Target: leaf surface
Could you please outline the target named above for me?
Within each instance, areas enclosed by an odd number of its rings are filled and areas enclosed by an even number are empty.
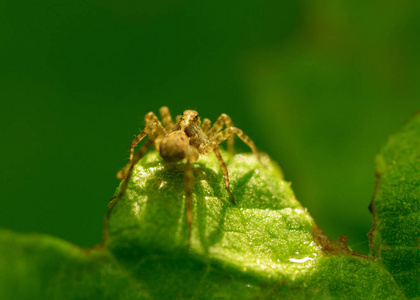
[[[343,242],[334,242],[325,237],[306,210],[296,199],[288,181],[284,181],[281,171],[267,156],[263,156],[263,165],[251,154],[233,156],[223,152],[230,175],[231,189],[237,204],[232,204],[224,186],[223,177],[215,156],[202,157],[194,164],[193,223],[191,246],[189,250],[184,191],[184,163],[169,164],[162,161],[156,152],[150,151],[137,165],[124,196],[111,213],[107,227],[108,236],[103,248],[83,249],[51,237],[39,235],[18,235],[3,230],[0,234],[0,255],[0,277],[0,299],[253,299],[359,299],[368,297],[372,299],[401,299],[403,295],[393,278],[377,261],[351,252]]]
[[[388,142],[376,158],[377,184],[375,195],[371,207],[373,214],[373,228],[370,234],[372,252],[380,258],[384,266],[394,277],[397,282],[402,288],[408,298],[420,297],[420,114],[416,114],[401,131],[389,138]]]

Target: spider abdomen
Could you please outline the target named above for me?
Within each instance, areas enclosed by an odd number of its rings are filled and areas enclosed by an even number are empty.
[[[161,142],[159,151],[161,156],[165,161],[172,162],[177,162],[182,160],[186,157],[188,149],[189,143],[189,139],[184,131],[173,131],[163,138]]]

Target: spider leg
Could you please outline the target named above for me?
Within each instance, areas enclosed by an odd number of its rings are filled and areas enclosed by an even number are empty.
[[[181,115],[177,115],[176,118],[176,123],[180,123],[179,122],[182,116]]]
[[[225,186],[228,193],[234,205],[236,203],[232,194],[230,190],[229,177],[227,168],[225,163],[221,155],[218,145],[215,142],[213,150],[218,160],[220,166],[224,175]]]
[[[124,194],[132,174],[133,170],[135,166],[138,162],[146,153],[150,147],[153,143],[153,141],[152,140],[148,140],[139,150],[136,154],[132,161],[129,162],[123,169],[118,172],[118,176],[121,172],[124,177],[120,179],[125,179],[123,184],[118,195],[117,194],[117,199],[114,203],[118,201]]]
[[[207,135],[209,130],[211,126],[211,121],[207,118],[205,118],[202,123],[201,129],[202,127],[202,132],[206,135]]]
[[[188,228],[188,248],[190,248],[191,244],[192,227],[193,219],[192,195],[193,187],[194,175],[191,163],[198,159],[198,153],[196,148],[190,147],[188,152],[184,176],[185,184],[185,194],[186,208],[186,212]]]
[[[131,142],[130,151],[130,160],[128,164],[122,169],[117,173],[117,178],[120,179],[124,179],[127,172],[126,172],[132,163],[134,155],[134,150],[137,145],[146,135],[150,135],[150,136],[149,140],[157,146],[157,150],[159,151],[159,142],[164,135],[165,135],[165,131],[160,122],[159,121],[157,122],[149,123],[139,135]],[[151,147],[149,145],[147,148]]]
[[[167,132],[171,130],[174,125],[169,109],[165,106],[162,106],[159,111],[162,121],[163,126]]]
[[[225,125],[227,129],[228,128],[232,127],[232,122],[230,117],[226,114],[221,114],[214,124],[212,128],[208,131],[208,138],[210,139],[217,134],[222,129],[224,124]],[[233,148],[234,142],[234,135],[230,135],[228,139],[227,146],[228,150],[230,153],[234,153],[234,146]]]
[[[118,203],[121,199],[125,192],[132,174],[134,167],[141,158],[145,155],[147,151],[153,143],[153,140],[148,140],[140,149],[136,154],[132,161],[127,165],[125,169],[129,166],[127,171],[125,175],[125,179],[121,188],[118,194],[112,197],[108,204],[109,208],[104,218],[104,224],[103,235],[101,244],[104,245],[107,237],[108,233],[107,225],[109,217],[114,208]],[[112,200],[117,199],[114,201]]]
[[[214,149],[213,143],[219,144],[235,134],[245,143],[250,147],[254,154],[259,160],[261,158],[260,157],[256,147],[254,143],[248,136],[243,133],[243,131],[235,127],[230,127],[220,132],[208,140],[210,141],[200,146],[199,150],[200,154],[209,155]]]
[[[142,157],[144,155],[153,143],[154,141],[153,139],[149,139],[139,150],[137,154],[127,163],[125,167],[120,170],[117,174],[117,178],[121,180],[122,179],[126,178],[132,165],[134,164],[135,165],[138,161],[137,157],[138,153],[143,153]]]
[[[138,144],[145,136],[149,134],[151,135],[155,135],[155,133],[160,133],[158,134],[164,135],[166,132],[164,128],[157,117],[153,112],[149,112],[145,117],[146,126],[142,132],[138,135],[135,138],[131,143],[130,146],[130,161],[133,159],[134,153],[135,148]]]

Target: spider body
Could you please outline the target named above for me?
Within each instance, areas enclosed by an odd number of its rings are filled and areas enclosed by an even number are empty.
[[[190,245],[191,233],[193,218],[192,207],[193,172],[191,163],[195,162],[199,157],[200,154],[205,155],[215,153],[224,176],[225,186],[228,193],[233,204],[235,204],[234,198],[230,190],[228,171],[219,150],[219,144],[228,139],[228,148],[233,153],[233,138],[235,134],[249,146],[255,155],[259,158],[259,155],[253,141],[239,129],[231,126],[231,118],[224,113],[219,117],[212,127],[209,119],[204,119],[202,123],[197,112],[193,110],[185,110],[182,116],[177,116],[175,124],[167,107],[160,107],[161,123],[152,111],[145,116],[146,125],[143,131],[131,142],[130,149],[130,162],[116,174],[119,179],[125,179],[116,200],[112,204],[107,214],[107,217],[124,194],[135,165],[145,154],[152,144],[166,162],[178,162],[186,159],[185,176],[185,193],[187,216],[187,221],[189,230],[188,239],[188,245]],[[134,156],[134,150],[138,143],[148,135],[149,139],[140,149]],[[227,127],[222,130],[223,126]]]
[[[198,146],[204,142],[207,138],[203,133],[200,126],[201,124],[200,119],[197,112],[192,110],[187,110],[171,130],[171,131],[166,134],[161,141],[159,145],[154,144],[163,159],[169,162],[177,162],[189,157],[191,162],[197,161],[199,155],[198,150]]]
[[[165,161],[172,162],[178,162],[182,160],[187,157],[187,154],[190,147],[189,143],[189,139],[185,132],[181,131],[175,131],[170,133],[165,137],[164,137],[160,143],[159,150],[160,155]]]

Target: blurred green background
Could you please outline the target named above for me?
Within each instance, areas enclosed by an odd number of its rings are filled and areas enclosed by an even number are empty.
[[[186,109],[197,109],[202,116],[214,120],[222,113],[229,114],[236,125],[254,139],[259,149],[270,154],[282,167],[298,198],[328,235],[335,239],[341,234],[349,235],[349,244],[357,251],[368,253],[367,234],[371,227],[371,216],[367,209],[374,190],[374,158],[389,136],[420,108],[420,1],[297,1],[184,1],[180,0],[168,1],[54,1],[1,1],[0,6],[0,78],[1,124],[0,227],[26,232],[41,232],[57,236],[83,246],[92,246],[100,241],[103,215],[118,183],[115,174],[127,161],[129,143],[143,125],[143,116],[150,111],[158,112],[159,106],[168,105],[175,116]],[[238,150],[250,151],[237,140]]]

